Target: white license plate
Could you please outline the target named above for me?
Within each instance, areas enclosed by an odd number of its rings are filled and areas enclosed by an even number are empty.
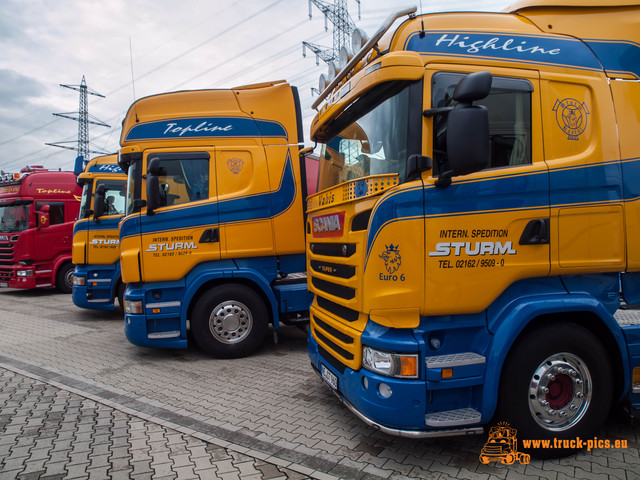
[[[8,287],[8,283],[6,282],[0,282],[0,288],[6,288]]]
[[[332,389],[337,390],[338,386],[338,379],[336,375],[325,367],[324,365],[321,365],[321,374],[322,378]]]

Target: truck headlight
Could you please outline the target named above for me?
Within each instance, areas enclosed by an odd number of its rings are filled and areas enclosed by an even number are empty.
[[[33,275],[33,270],[17,270],[15,274],[19,277],[32,277]]]
[[[73,285],[76,286],[85,286],[86,284],[86,278],[81,276],[75,276],[74,274],[73,279]]]
[[[363,367],[371,371],[388,377],[405,378],[418,378],[417,362],[418,354],[407,354],[393,353],[381,351],[368,346],[363,346]]]
[[[142,301],[138,300],[129,300],[125,299],[124,301],[125,307],[125,313],[130,314],[142,314],[143,310]]]

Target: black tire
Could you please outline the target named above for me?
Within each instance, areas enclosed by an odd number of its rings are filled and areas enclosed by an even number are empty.
[[[55,285],[56,289],[63,293],[71,293],[73,285],[73,273],[75,269],[75,265],[69,262],[64,264],[60,266],[56,274],[56,280]]]
[[[579,448],[524,448],[523,440],[550,440],[553,447],[554,439],[560,440],[589,439],[595,436],[604,424],[611,408],[613,395],[612,371],[608,355],[602,344],[590,331],[579,325],[570,322],[543,327],[525,334],[513,347],[505,362],[501,378],[496,421],[506,421],[517,430],[518,449],[538,458],[558,458],[575,452]]]
[[[191,317],[191,331],[196,342],[206,353],[218,358],[238,358],[246,356],[254,352],[263,342],[268,330],[269,317],[266,305],[261,296],[253,290],[243,285],[232,284],[215,287],[202,295],[195,305]]]
[[[126,288],[126,284],[119,282],[116,292],[116,296],[118,301],[119,307],[122,313],[124,313],[124,295]]]

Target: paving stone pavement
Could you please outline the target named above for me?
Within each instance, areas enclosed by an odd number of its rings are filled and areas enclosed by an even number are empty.
[[[7,370],[0,370],[0,479],[73,479],[96,478],[127,479],[132,478],[253,480],[308,479],[308,476],[196,438],[122,412],[81,396]]]
[[[294,328],[282,328],[278,345],[268,340],[256,354],[244,359],[220,360],[209,358],[195,346],[180,351],[139,348],[125,341],[120,314],[77,309],[68,296],[45,291],[0,290],[0,480],[18,478],[258,478],[373,479],[471,479],[475,480],[520,479],[640,479],[640,423],[617,408],[598,437],[627,440],[627,448],[586,450],[560,460],[533,460],[529,465],[481,465],[478,456],[487,436],[416,440],[391,437],[366,426],[346,409],[312,371],[307,357],[305,333]],[[622,316],[640,316],[637,311],[624,311]]]

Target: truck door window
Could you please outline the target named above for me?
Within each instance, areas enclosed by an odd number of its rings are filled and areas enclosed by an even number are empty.
[[[528,80],[500,77],[494,77],[490,93],[488,97],[473,104],[486,106],[488,112],[491,154],[488,168],[507,167],[532,163],[531,136],[531,99],[532,85]],[[432,108],[454,106],[456,102],[452,100],[452,95],[463,74],[444,72],[435,73],[432,80]],[[433,140],[434,175],[438,174],[447,160],[446,137],[446,114],[439,114],[434,117]]]
[[[171,154],[171,158],[163,158],[159,154],[160,162],[160,174],[158,178],[161,190],[161,199],[166,206],[182,204],[201,200],[209,198],[209,158],[193,158],[192,154],[185,158],[176,158],[176,154]]]
[[[64,213],[64,202],[36,202],[36,211],[40,211],[43,205],[49,205],[49,225],[61,224],[65,222]]]
[[[125,199],[126,185],[124,181],[106,180],[98,180],[96,187],[96,190],[99,185],[105,185],[106,188],[105,193],[105,208],[104,215],[120,215],[124,213],[125,209]]]

